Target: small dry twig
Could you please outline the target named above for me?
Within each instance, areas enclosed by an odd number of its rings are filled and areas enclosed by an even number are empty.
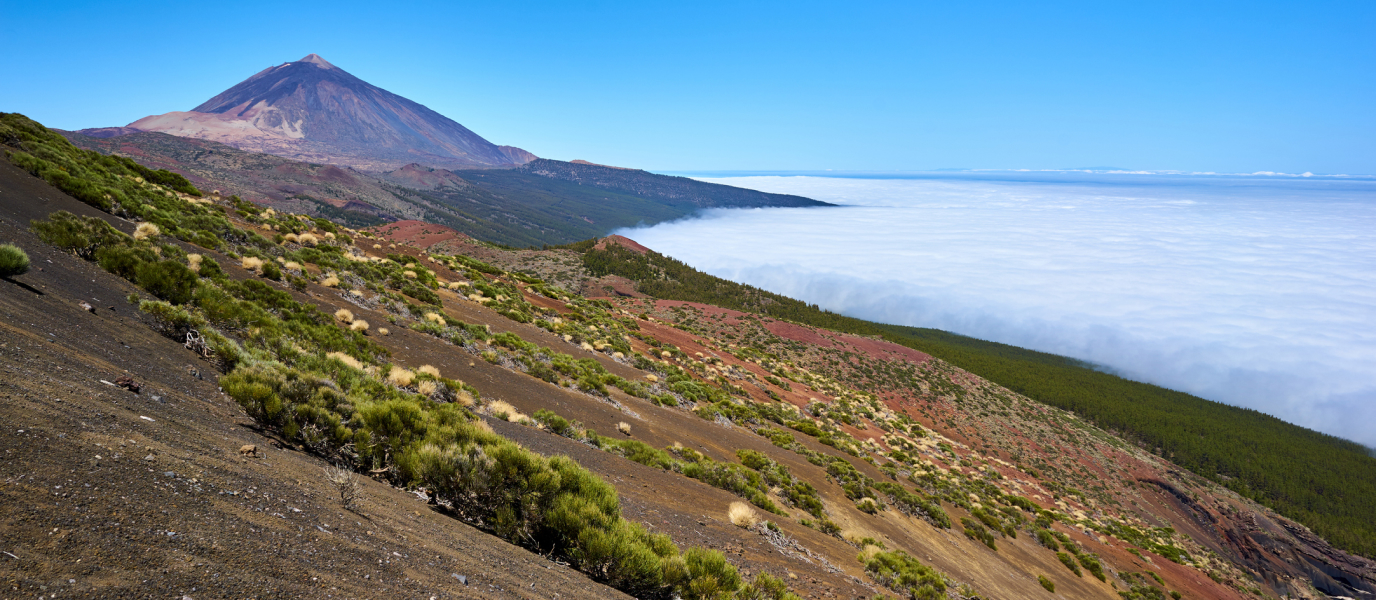
[[[347,510],[354,510],[361,495],[362,491],[357,474],[347,469],[336,467],[326,467],[324,471],[326,479],[339,493],[341,502]]]

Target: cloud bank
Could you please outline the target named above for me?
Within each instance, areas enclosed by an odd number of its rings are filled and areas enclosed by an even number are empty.
[[[1376,182],[1217,180],[1184,177],[1156,180],[1067,177],[1052,180],[854,179],[811,177],[731,177],[708,181],[809,197],[844,205],[840,208],[715,210],[692,219],[618,232],[712,274],[798,298],[844,314],[877,321],[941,329],[1100,363],[1127,377],[1258,410],[1310,428],[1376,446],[1376,234]]]

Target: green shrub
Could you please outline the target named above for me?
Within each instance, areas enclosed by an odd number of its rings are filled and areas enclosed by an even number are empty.
[[[1042,528],[1038,528],[1036,531],[1036,537],[1039,544],[1053,551],[1059,551],[1060,547],[1054,535],[1049,530]]]
[[[187,303],[191,300],[199,279],[187,266],[178,261],[169,259],[157,262],[146,262],[138,264],[136,268],[136,280],[138,284],[156,297],[178,305]]]
[[[736,595],[736,600],[801,600],[798,596],[791,592],[784,581],[765,573],[759,573],[751,583],[743,587]]]
[[[121,243],[132,238],[120,232],[103,220],[95,217],[80,217],[67,211],[59,211],[50,215],[46,221],[33,220],[30,227],[43,241],[72,253],[85,260],[92,260],[100,247],[111,243]]]
[[[1042,587],[1046,589],[1048,592],[1055,593],[1055,583],[1043,575],[1039,575],[1038,580]]]
[[[104,245],[96,250],[94,257],[101,268],[110,273],[131,281],[137,281],[137,271],[139,266],[146,262],[154,262],[158,260],[158,256],[150,247],[121,244]]]
[[[725,557],[719,552],[698,547],[693,547],[683,554],[683,560],[687,574],[683,600],[714,600],[718,598],[728,598],[741,587],[741,579],[735,567],[725,561]]]
[[[570,422],[566,419],[546,409],[542,409],[537,411],[531,416],[538,422],[546,426],[551,432],[561,436],[567,436],[570,432]]]
[[[21,249],[14,245],[8,244],[0,245],[0,278],[7,278],[26,273],[30,267],[30,260],[26,253]]]
[[[961,522],[964,528],[964,534],[971,539],[980,541],[993,550],[997,550],[996,540],[993,535],[982,523],[968,518],[962,517]]]
[[[944,597],[947,585],[944,577],[934,569],[920,562],[902,550],[890,552],[876,552],[867,559],[862,554],[861,559],[865,564],[865,572],[878,583],[906,595],[915,600],[936,600]]]
[[[1100,562],[1097,558],[1091,555],[1082,553],[1077,556],[1078,561],[1084,568],[1101,581],[1107,581]]]
[[[1073,557],[1065,552],[1058,552],[1057,555],[1058,560],[1070,570],[1075,573],[1079,577],[1083,575],[1080,568]]]
[[[275,281],[280,281],[283,275],[281,269],[275,261],[269,260],[264,260],[262,268],[262,277]]]

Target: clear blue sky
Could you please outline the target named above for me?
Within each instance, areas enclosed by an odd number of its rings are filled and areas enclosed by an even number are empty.
[[[435,109],[496,143],[520,146],[542,156],[663,170],[916,170],[940,168],[1058,168],[1092,166],[1232,172],[1267,171],[1376,174],[1376,2],[1135,3],[969,3],[957,2],[781,3],[492,2],[463,6],[452,3],[70,3],[0,0],[0,34],[7,58],[0,62],[0,111],[21,112],[59,129],[122,125],[147,115],[189,109],[264,68],[317,53],[358,77]]]

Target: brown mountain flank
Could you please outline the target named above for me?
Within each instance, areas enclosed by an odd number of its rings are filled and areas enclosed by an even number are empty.
[[[111,137],[131,130],[164,133],[219,142],[245,150],[266,153],[309,162],[337,164],[372,170],[386,170],[415,162],[457,168],[515,166],[535,160],[534,155],[515,147],[494,145],[463,126],[419,104],[366,83],[313,53],[297,61],[269,67],[189,111],[176,111],[142,118],[122,128],[97,128],[80,132],[93,137]]]

